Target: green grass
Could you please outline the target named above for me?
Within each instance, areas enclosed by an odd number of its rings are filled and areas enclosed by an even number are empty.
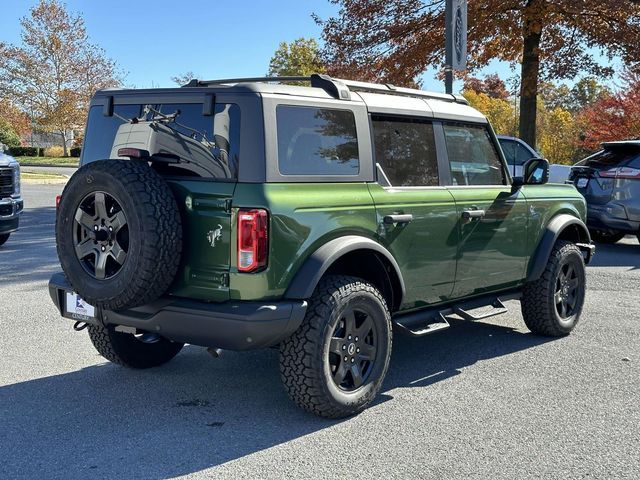
[[[21,179],[24,180],[67,180],[66,176],[54,173],[48,172],[27,172],[21,171]]]
[[[23,156],[21,157],[16,157],[16,159],[20,164],[22,166],[28,166],[51,165],[69,167],[77,167],[79,163],[79,158],[73,157],[33,157]]]

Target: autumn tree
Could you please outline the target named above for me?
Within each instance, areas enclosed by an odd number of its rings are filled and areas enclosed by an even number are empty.
[[[579,142],[579,128],[573,114],[567,110],[557,107],[553,109],[546,110],[540,115],[539,128],[539,148],[542,155],[552,163],[565,164],[572,164]]]
[[[285,42],[281,42],[270,61],[267,76],[309,76],[314,73],[321,73],[325,72],[325,67],[319,53],[319,47],[315,39],[300,38],[290,43]]]
[[[485,76],[484,80],[474,77],[469,77],[464,79],[463,88],[464,91],[473,91],[477,93],[483,93],[492,98],[497,99],[506,100],[510,96],[505,83],[497,74],[491,74]]]
[[[552,110],[556,108],[560,108],[569,111],[574,114],[592,105],[602,98],[612,93],[607,86],[600,83],[596,78],[590,77],[584,77],[577,82],[571,89],[566,84],[556,85],[550,82],[542,82],[540,87],[540,93],[547,107]]]
[[[9,125],[16,134],[20,136],[25,136],[31,133],[31,122],[27,114],[22,111],[17,107],[8,99],[0,98],[0,119]]]
[[[502,135],[515,135],[517,127],[517,118],[514,105],[505,99],[497,98],[491,96],[486,93],[475,91],[470,89],[463,91],[463,95],[472,106],[484,114],[489,120],[496,133]]]
[[[71,15],[59,0],[42,0],[30,10],[30,15],[21,19],[21,45],[11,45],[0,42],[0,95],[12,98],[21,109],[29,113],[43,129],[58,133],[61,138],[65,156],[67,155],[67,132],[83,124],[89,100],[97,89],[118,86],[120,81],[115,62],[108,58],[103,50],[90,42],[81,15]]]
[[[536,117],[540,79],[573,78],[582,71],[599,77],[613,74],[610,60],[618,56],[626,65],[640,61],[640,2],[628,0],[469,0],[468,9],[469,26],[468,39],[470,56],[469,71],[486,66],[493,58],[521,65],[520,110],[520,137],[532,145],[536,143]],[[324,54],[331,75],[404,85],[414,84],[429,66],[442,66],[444,57],[444,32],[445,0],[329,0],[340,7],[337,16],[324,20],[315,18],[323,26]],[[604,52],[604,59],[594,54],[595,49]]]
[[[640,139],[640,80],[635,80],[623,88],[620,93],[607,95],[580,113],[578,120],[583,129],[583,145],[585,149],[592,151],[598,149],[601,142],[619,140]]]

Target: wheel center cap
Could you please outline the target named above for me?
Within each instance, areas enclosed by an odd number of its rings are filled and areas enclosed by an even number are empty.
[[[353,355],[354,354],[356,350],[356,346],[355,343],[352,343],[348,345],[347,351],[349,355]]]
[[[95,239],[100,242],[103,242],[108,240],[110,236],[110,232],[105,228],[101,228],[95,231]]]

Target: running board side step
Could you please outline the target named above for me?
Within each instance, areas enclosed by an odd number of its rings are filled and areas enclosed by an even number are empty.
[[[438,312],[438,316],[426,320],[426,323],[424,319],[419,323],[413,320],[415,319],[400,319],[394,323],[405,333],[414,337],[419,337],[449,328],[450,324],[442,313],[443,312]]]
[[[504,292],[498,296],[494,295],[478,297],[458,303],[429,308],[393,317],[392,322],[403,332],[413,337],[420,337],[449,328],[448,316],[455,314],[468,321],[478,321],[508,312],[508,310],[503,301],[515,299],[519,299],[522,295],[521,291],[515,290]],[[474,315],[473,310],[488,306],[492,307],[489,311]]]
[[[460,316],[465,320],[472,321],[477,321],[481,320],[502,314],[509,312],[506,306],[502,302],[500,298],[496,298],[494,302],[492,302],[491,306],[493,309],[479,315],[475,315],[472,313],[459,307],[454,307],[454,313]]]

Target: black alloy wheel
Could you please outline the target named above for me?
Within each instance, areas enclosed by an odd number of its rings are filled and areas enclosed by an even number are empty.
[[[571,317],[575,314],[578,297],[579,278],[575,267],[570,260],[561,266],[558,272],[554,298],[557,312],[561,319],[566,319]]]
[[[329,354],[326,358],[334,383],[342,390],[349,392],[356,390],[366,382],[374,366],[377,352],[377,338],[375,326],[370,314],[361,308],[349,308],[343,314],[332,334],[329,346]]]
[[[126,260],[129,247],[129,234],[127,218],[119,201],[113,195],[100,191],[89,193],[81,202],[76,211],[74,221],[74,246],[77,258],[86,272],[94,278],[100,280],[112,278],[120,272]]]

